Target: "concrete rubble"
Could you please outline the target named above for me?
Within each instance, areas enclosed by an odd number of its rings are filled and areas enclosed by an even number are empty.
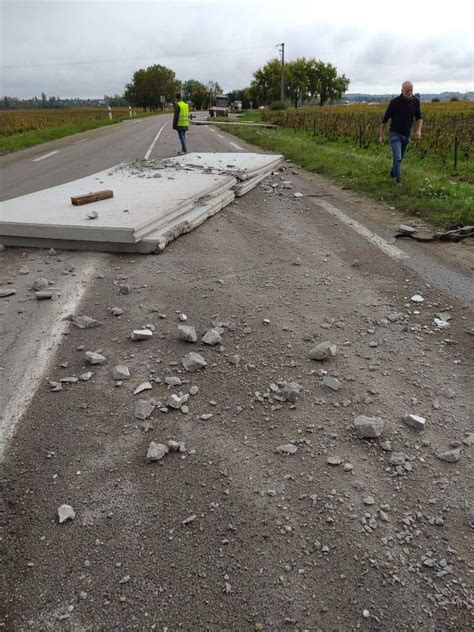
[[[270,174],[283,160],[283,156],[252,153],[214,153],[194,153],[160,161],[138,161],[117,166],[81,179],[1,202],[0,225],[0,237],[5,245],[45,248],[52,245],[60,248],[122,252],[152,253],[162,251],[169,242],[184,233],[189,232],[233,201],[235,197],[245,194]],[[88,204],[85,210],[70,203],[71,197],[96,190],[99,186],[115,191],[113,197]],[[53,296],[40,295],[36,298],[53,298]],[[1,289],[0,297],[8,296]]]

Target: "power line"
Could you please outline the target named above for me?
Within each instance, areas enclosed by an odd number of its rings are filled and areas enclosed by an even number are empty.
[[[266,46],[256,46],[222,50],[222,49],[210,51],[191,53],[167,55],[158,55],[151,57],[140,57],[117,59],[98,60],[69,62],[58,62],[34,64],[16,65],[10,65],[0,66],[0,68],[5,69],[35,68],[42,67],[63,66],[82,65],[102,63],[109,63],[135,61],[154,59],[160,58],[163,59],[169,59],[183,57],[193,57],[202,56],[219,53],[238,52],[240,51],[273,48],[275,45],[270,45]]]

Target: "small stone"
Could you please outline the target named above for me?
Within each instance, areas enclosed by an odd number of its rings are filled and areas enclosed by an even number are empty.
[[[180,313],[179,315],[179,319],[182,323],[183,322],[187,321],[187,317],[184,313]]]
[[[182,383],[181,379],[179,377],[175,376],[169,376],[165,377],[164,381],[168,386],[172,386],[172,387],[181,385]]]
[[[71,318],[71,322],[77,327],[81,329],[86,329],[98,327],[104,324],[103,323],[91,317],[85,315],[83,316],[76,316]]]
[[[222,340],[222,338],[220,334],[217,330],[212,328],[207,331],[205,335],[201,338],[201,341],[205,344],[212,346],[219,344]]]
[[[61,291],[57,288],[48,288],[50,289],[46,289],[39,291],[35,291],[35,296],[37,300],[53,300],[60,296],[61,295]]]
[[[338,466],[342,463],[342,459],[340,457],[336,456],[331,456],[327,458],[327,463],[330,465],[334,466]]]
[[[152,386],[150,382],[148,381],[146,381],[137,386],[133,394],[136,395],[146,390],[148,390],[152,389]]]
[[[195,372],[207,366],[207,362],[204,359],[200,354],[193,352],[189,352],[182,360],[182,364],[186,371],[191,372]]]
[[[189,398],[189,394],[184,394],[179,395],[173,394],[168,398],[166,405],[174,409],[178,409],[182,406],[187,402]]]
[[[240,355],[236,354],[233,355],[229,356],[228,355],[227,359],[230,364],[237,365],[240,363],[241,359]]]
[[[173,440],[169,440],[168,442],[168,446],[170,451],[183,453],[186,452],[186,448],[184,443],[175,441]]]
[[[457,448],[457,449],[450,450],[440,453],[436,454],[437,458],[443,461],[450,463],[455,463],[460,460],[461,454],[461,448]]]
[[[284,382],[281,392],[281,395],[284,399],[284,401],[288,401],[292,403],[296,402],[303,387],[299,384],[295,382],[289,382],[291,383]]]
[[[0,288],[0,298],[3,298],[14,295],[16,294],[16,290],[13,288]]]
[[[422,303],[424,302],[424,298],[419,294],[416,294],[412,296],[410,300],[413,302],[418,303]]]
[[[39,278],[34,281],[32,285],[32,289],[35,291],[40,291],[45,289],[49,287],[49,283],[48,279],[44,278]]]
[[[194,385],[194,386],[191,387],[189,391],[190,395],[192,395],[193,396],[198,394],[199,392],[199,387]]]
[[[470,446],[474,445],[474,432],[470,433],[462,440],[463,445],[464,444],[470,447]]]
[[[124,310],[118,307],[111,307],[109,310],[113,316],[117,317],[122,315],[124,314]]]
[[[189,516],[189,517],[182,521],[181,525],[186,525],[193,522],[197,519],[197,515],[193,514]]]
[[[93,375],[93,373],[89,371],[81,374],[80,373],[79,379],[82,381],[89,381],[89,380]]]
[[[87,217],[92,220],[97,219],[98,217],[98,212],[94,210],[92,210],[87,213]]]
[[[283,444],[279,446],[274,450],[278,453],[285,455],[292,455],[296,453],[297,451],[297,446],[296,446],[292,444]]]
[[[363,498],[363,503],[368,506],[375,504],[375,501],[373,497],[369,495]]]
[[[331,376],[325,375],[322,380],[322,384],[336,391],[340,390],[342,387],[342,383],[337,379]]]
[[[178,338],[187,342],[195,343],[197,340],[197,335],[194,327],[183,325],[178,325]]]
[[[360,438],[379,438],[383,432],[384,426],[384,422],[381,418],[375,417],[372,418],[362,415],[355,418],[354,422],[354,426]]]
[[[330,358],[335,356],[337,352],[337,346],[328,341],[320,343],[310,350],[308,354],[308,358],[313,360],[322,361]]]
[[[64,504],[59,507],[57,511],[58,519],[60,524],[65,522],[68,520],[74,520],[76,514],[71,505]]]
[[[140,330],[134,330],[131,335],[132,342],[133,341],[137,341],[150,339],[153,335],[152,331],[148,329],[144,329]]]
[[[349,463],[345,463],[343,468],[345,472],[349,472],[353,470],[354,468],[353,464]]]
[[[423,430],[425,427],[425,418],[414,414],[407,414],[402,419],[405,424],[417,430]]]
[[[19,274],[22,275],[26,275],[30,273],[30,271],[28,267],[26,266],[22,266],[19,271]]]
[[[125,380],[130,378],[130,372],[127,366],[123,365],[116,365],[112,370],[112,376],[114,380]]]
[[[150,400],[138,400],[135,406],[134,413],[134,418],[141,420],[145,420],[153,413],[155,406]]]
[[[149,462],[155,462],[161,460],[169,451],[168,447],[164,444],[158,443],[152,441],[149,446],[146,457]]]
[[[100,365],[105,363],[106,362],[106,358],[101,354],[89,351],[88,350],[85,354],[85,359],[88,364],[95,365]]]

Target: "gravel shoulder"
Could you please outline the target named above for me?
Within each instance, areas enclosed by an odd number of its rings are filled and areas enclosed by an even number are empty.
[[[337,190],[320,178],[287,169],[171,245],[159,257],[108,256],[98,262],[79,311],[104,324],[88,329],[70,326],[39,389],[10,444],[1,477],[3,486],[2,530],[4,595],[3,628],[9,630],[393,630],[468,630],[472,605],[471,576],[472,466],[472,363],[473,359],[472,310],[419,277],[410,266],[390,259],[312,204],[307,191],[336,196],[341,205],[354,203],[352,192]],[[362,440],[353,425],[360,415],[384,420],[382,437]],[[150,442],[167,444],[171,440],[183,443],[186,451],[169,451],[158,463],[146,460]],[[336,355],[324,361],[309,360],[307,352],[325,340],[337,346]],[[191,351],[204,356],[208,366],[193,373],[184,370],[181,360]],[[136,419],[134,412],[139,399],[150,401],[155,409],[147,419]],[[210,347],[199,340],[211,327],[221,330],[222,343]],[[426,418],[426,429],[418,431],[401,421],[409,413]],[[179,325],[195,326],[198,343],[179,340]],[[57,508],[65,503],[74,509],[75,518],[58,525]],[[464,272],[472,265],[470,246],[447,246],[448,250],[461,251]],[[117,384],[110,371],[117,365],[127,365],[131,377]],[[85,362],[85,351],[101,352],[107,362],[91,366]],[[132,342],[131,332],[152,325],[153,337]],[[190,394],[180,410],[166,405],[172,394]],[[400,221],[374,204],[374,220]],[[460,457],[450,463],[436,456],[450,450]],[[436,314],[449,314],[448,325],[436,326]],[[285,400],[284,383],[296,383],[289,398]],[[93,372],[89,380],[59,382]],[[148,381],[151,388],[134,396],[135,389]],[[295,182],[292,190],[281,187],[283,179]],[[179,378],[181,384],[168,386],[169,377]],[[113,316],[111,307],[121,308],[123,315]],[[420,293],[423,303],[411,300]]]

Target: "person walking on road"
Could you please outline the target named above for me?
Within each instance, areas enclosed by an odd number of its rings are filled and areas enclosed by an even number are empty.
[[[177,91],[176,95],[176,99],[174,106],[173,128],[177,131],[182,150],[177,152],[179,156],[187,153],[187,149],[186,132],[189,128],[189,109],[188,104],[183,101],[181,93]]]
[[[422,118],[422,113],[419,99],[413,95],[413,84],[409,81],[405,81],[402,85],[400,95],[390,101],[381,123],[379,138],[380,143],[384,144],[384,135],[387,122],[391,119],[390,130],[390,143],[392,151],[393,163],[390,175],[399,184],[401,180],[401,165],[407,148],[409,143],[413,122],[416,119],[415,140],[421,140]]]

